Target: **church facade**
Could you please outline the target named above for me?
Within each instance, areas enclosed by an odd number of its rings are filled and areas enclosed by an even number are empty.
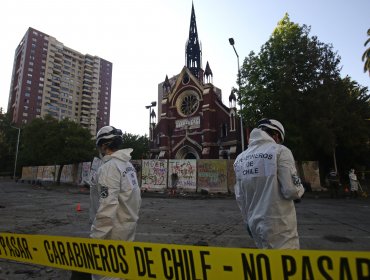
[[[150,158],[155,159],[234,159],[241,151],[241,143],[240,120],[237,114],[235,93],[231,93],[229,97],[229,107],[222,103],[222,91],[213,85],[213,73],[207,61],[204,71],[202,67],[202,51],[198,36],[194,8],[193,4],[192,6],[189,36],[186,47],[186,58],[185,65],[179,74],[169,79],[166,74],[165,81],[158,85],[158,120],[155,124],[155,114],[153,110],[150,114],[150,133],[149,137],[150,147]]]

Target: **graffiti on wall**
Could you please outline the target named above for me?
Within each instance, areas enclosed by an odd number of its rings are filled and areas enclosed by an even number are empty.
[[[78,184],[88,185],[89,183],[89,178],[90,172],[91,162],[83,162],[79,164],[79,172],[80,176],[78,182],[80,183]]]
[[[167,186],[167,160],[162,160],[156,159],[158,160],[142,160],[141,177],[141,188],[144,190],[164,190]]]
[[[228,160],[227,167],[228,181],[227,183],[228,187],[228,191],[232,193],[235,193],[234,187],[236,182],[235,174],[233,165],[235,160]]]
[[[72,183],[73,181],[73,173],[74,165],[72,164],[70,165],[64,165],[62,171],[60,179],[60,182],[68,183]],[[60,166],[58,166],[58,170],[59,170]]]
[[[170,159],[168,163],[168,176],[171,181],[172,174],[177,174],[178,179],[177,184],[177,188],[181,190],[181,189],[187,191],[195,191],[197,190],[196,185],[196,176],[197,160],[193,159],[186,159],[178,160]],[[169,182],[169,185],[172,185],[172,182]]]
[[[36,179],[40,181],[54,181],[54,183],[57,179],[58,173],[60,166],[58,165],[54,165],[50,166],[44,166],[34,167],[32,168],[37,168],[33,170],[37,170],[37,174],[35,178],[33,179]],[[75,180],[73,175],[74,165],[72,164],[70,165],[64,165],[61,175],[60,180],[62,182],[69,183],[73,183]],[[25,174],[23,174],[23,168],[22,171],[22,177],[23,181],[28,179],[27,171],[26,170],[28,169],[25,169]]]
[[[30,166],[28,167],[22,167],[22,180],[36,180],[37,176],[38,168],[37,166]]]
[[[235,175],[233,168],[234,160],[169,160],[165,159],[161,160],[143,160],[131,161],[137,172],[138,181],[143,190],[154,191],[162,191],[172,186],[171,178],[177,178],[177,188],[184,191],[195,192],[206,189],[210,192],[234,193]],[[62,182],[81,184],[88,182],[92,174],[91,169],[97,170],[101,162],[97,157],[92,164],[89,162],[80,163],[78,169],[68,165],[64,166],[61,179]],[[37,166],[32,167],[22,167],[22,180],[55,181],[60,166]],[[310,183],[313,191],[321,190],[318,162],[312,161],[302,163],[303,171],[305,181]],[[178,176],[171,176],[176,173]]]
[[[201,159],[203,160],[198,160],[197,164],[198,180],[198,186],[197,184],[198,189],[204,189],[210,192],[219,192],[223,193],[227,192],[227,160],[223,160]]]
[[[305,161],[307,162],[303,162],[302,166],[304,174],[305,181],[310,183],[311,185],[312,190],[321,190],[320,178],[319,169],[319,163],[316,161]]]
[[[41,166],[38,168],[37,179],[37,180],[44,181],[55,181],[57,172],[57,166],[55,165],[51,166]]]

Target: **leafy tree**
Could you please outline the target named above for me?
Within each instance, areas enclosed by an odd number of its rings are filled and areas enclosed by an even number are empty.
[[[279,23],[269,39],[262,47],[258,56],[252,51],[244,61],[241,73],[241,101],[243,105],[243,119],[247,121],[247,125],[252,126],[260,119],[264,117],[275,118],[282,122],[287,132],[287,144],[293,151],[298,160],[323,160],[331,163],[334,151],[354,149],[366,143],[365,138],[370,134],[369,127],[365,120],[369,112],[369,96],[366,88],[360,86],[349,78],[341,79],[340,74],[340,58],[333,50],[332,46],[321,42],[315,36],[309,37],[310,28],[305,25],[301,26],[290,21],[287,13]],[[350,160],[359,160],[355,158]]]
[[[370,74],[370,45],[365,51],[362,57],[362,61],[364,61],[364,72],[369,72],[369,76]],[[370,38],[368,38],[365,43],[364,46],[366,47],[369,42],[370,42]],[[370,29],[368,29],[367,34],[369,37],[370,35]]]
[[[132,159],[140,159],[145,158],[148,153],[149,149],[149,141],[147,136],[146,135],[142,136],[138,135],[134,135],[129,133],[124,133],[123,136],[123,144],[122,148],[132,148],[133,150],[132,155],[131,153]]]
[[[8,114],[2,112],[2,108],[0,108],[0,171],[1,169],[0,175],[6,175],[13,174],[16,149],[18,133],[18,130],[12,127],[13,126],[11,122],[10,118]]]
[[[65,164],[76,163],[84,161],[90,161],[96,152],[94,142],[89,131],[78,124],[72,121],[65,119],[59,122],[59,121],[47,115],[44,119],[35,119],[29,124],[25,126],[23,131],[22,152],[22,161],[23,165],[60,165],[59,172],[57,178],[57,183],[59,183],[62,170]]]

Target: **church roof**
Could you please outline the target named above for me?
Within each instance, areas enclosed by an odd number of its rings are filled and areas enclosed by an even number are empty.
[[[206,64],[205,73],[204,72],[205,76],[213,76],[213,74],[208,62],[208,60]]]

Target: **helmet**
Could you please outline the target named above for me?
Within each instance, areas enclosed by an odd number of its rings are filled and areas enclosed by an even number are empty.
[[[97,132],[96,141],[96,146],[100,146],[102,143],[103,142],[108,142],[106,141],[102,141],[105,140],[112,140],[117,137],[123,138],[122,137],[122,131],[119,129],[114,128],[116,127],[110,126],[104,126]]]
[[[258,128],[265,127],[278,131],[280,134],[282,141],[284,141],[285,135],[285,131],[283,125],[278,121],[277,120],[264,118],[259,121],[257,125]]]

